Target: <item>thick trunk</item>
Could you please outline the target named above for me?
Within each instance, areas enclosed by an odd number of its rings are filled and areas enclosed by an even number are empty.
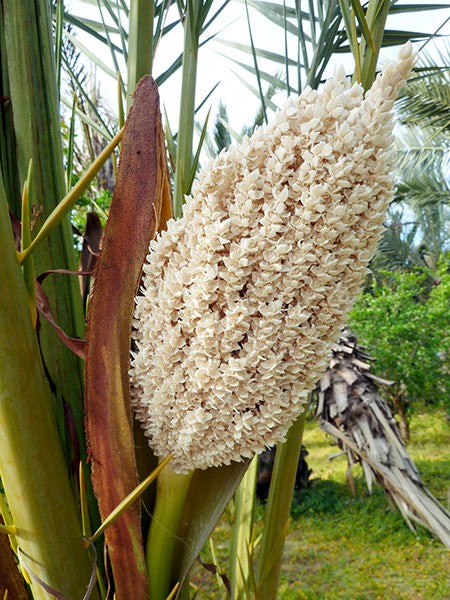
[[[92,566],[83,541],[78,511],[71,491],[52,408],[52,396],[42,363],[40,351],[30,315],[30,304],[21,270],[17,263],[15,246],[8,215],[4,190],[0,179],[0,254],[2,261],[0,272],[1,308],[0,315],[0,475],[12,520],[17,532],[14,538],[23,568],[30,571],[47,585],[69,599],[82,598],[87,588],[91,574]],[[48,600],[49,596],[42,585],[32,578],[31,585],[35,600]],[[94,590],[92,600],[98,596]]]

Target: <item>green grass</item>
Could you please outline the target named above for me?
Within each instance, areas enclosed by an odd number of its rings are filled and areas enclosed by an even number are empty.
[[[449,551],[424,528],[413,534],[400,514],[391,508],[383,490],[377,489],[369,497],[359,467],[353,468],[358,493],[353,498],[346,484],[346,458],[327,459],[338,450],[313,421],[306,426],[304,442],[309,452],[307,463],[313,470],[311,488],[303,491],[293,504],[291,525],[286,545],[279,598],[289,600],[314,599],[379,600],[445,600],[450,598]],[[408,449],[427,487],[447,507],[450,487],[450,458],[449,453],[450,425],[445,419],[443,412],[434,411],[430,413],[421,412],[413,416],[411,425],[412,439]],[[214,535],[217,556],[222,571],[226,570],[229,541],[229,530],[226,516]],[[214,576],[197,566],[194,582],[204,590],[198,597],[224,598],[223,591],[218,593]],[[256,512],[256,532],[261,531],[264,508],[259,505]],[[212,557],[206,549],[202,559],[210,563]]]

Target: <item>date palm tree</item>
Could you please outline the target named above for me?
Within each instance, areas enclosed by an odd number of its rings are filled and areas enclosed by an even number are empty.
[[[192,472],[189,477],[173,473],[164,460],[159,466],[131,421],[128,392],[129,347],[134,299],[151,236],[164,227],[170,216],[180,217],[185,195],[190,191],[200,153],[193,147],[199,48],[229,1],[99,0],[99,19],[71,14],[63,2],[3,0],[0,21],[1,76],[0,187],[0,293],[0,473],[2,482],[0,535],[8,535],[15,558],[34,598],[106,598],[111,577],[103,574],[100,536],[104,533],[117,598],[153,599],[189,595],[189,569],[245,472],[247,461]],[[358,2],[310,2],[305,12],[298,5],[245,2],[251,29],[250,7],[261,10],[288,34],[298,37],[299,56],[284,56],[286,90],[300,92],[306,83],[316,88],[333,53],[351,49],[356,61],[356,77],[367,90],[373,82],[380,46],[426,36],[385,30],[388,11],[410,10],[409,5],[371,0],[364,9]],[[87,334],[78,282],[69,211],[122,140],[120,168],[89,305]],[[300,448],[303,419],[298,420],[278,458],[256,578],[256,591],[264,585],[264,597],[275,599],[290,493],[277,494]],[[182,76],[180,113],[176,134],[167,129],[166,142],[172,162],[174,198],[171,204],[169,176],[155,84],[146,78],[137,89],[138,80],[150,74],[160,38],[178,28],[184,39],[183,52],[155,81],[160,85],[180,67]],[[119,112],[117,129],[104,120],[62,51],[64,37],[69,37],[78,50],[119,81]],[[76,118],[103,136],[107,145],[74,187],[70,187]],[[59,103],[65,100],[62,84],[64,69],[90,109],[87,115],[76,98],[68,101],[72,116],[64,160]],[[110,64],[76,39],[79,28],[101,41],[112,59]],[[268,111],[261,83],[267,75],[258,66],[260,50],[250,43],[250,54],[264,113]],[[153,517],[150,527],[140,515],[136,501],[158,473],[157,487],[145,500]],[[8,576],[7,587],[9,597],[23,597],[23,580]],[[120,129],[137,88],[125,132]],[[245,544],[241,548],[241,558],[247,554]],[[102,525],[98,526],[97,501]]]
[[[450,124],[448,113],[450,108],[449,77],[450,57],[448,47],[444,46],[444,50],[438,53],[435,59],[424,51],[419,57],[416,76],[411,80],[403,91],[397,105],[399,120],[402,125],[398,137],[399,163],[397,168],[398,180],[397,192],[393,203],[388,228],[381,241],[379,253],[373,263],[374,269],[408,269],[416,265],[435,271],[440,256],[448,250],[450,190],[449,186]]]

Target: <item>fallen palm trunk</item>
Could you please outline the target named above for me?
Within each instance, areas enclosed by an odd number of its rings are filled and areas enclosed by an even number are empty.
[[[450,514],[426,488],[402,441],[398,425],[392,414],[388,405],[379,394],[377,384],[388,385],[392,383],[377,377],[370,372],[371,357],[359,348],[353,335],[344,334],[333,348],[333,355],[328,369],[320,380],[317,413],[320,428],[333,436],[346,455],[349,463],[348,478],[350,487],[354,488],[351,470],[355,463],[361,463],[370,492],[374,482],[378,482],[399,509],[410,527],[415,530],[413,522],[419,523],[439,538],[446,546],[450,548]]]

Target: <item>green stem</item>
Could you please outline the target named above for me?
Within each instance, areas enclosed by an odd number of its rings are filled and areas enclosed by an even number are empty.
[[[64,0],[57,0],[56,9],[55,43],[56,76],[57,88],[59,91],[61,88],[61,73],[62,61],[63,43],[64,17]]]
[[[67,598],[81,599],[86,591],[92,567],[83,543],[79,520],[69,481],[51,405],[51,393],[44,373],[37,341],[30,319],[26,290],[20,268],[17,264],[3,185],[0,181],[0,251],[3,266],[0,270],[0,289],[8,291],[2,295],[0,321],[0,475],[17,535],[16,539],[26,566],[48,585],[62,593]],[[48,600],[48,595],[42,587],[33,580],[31,586],[35,600]],[[97,598],[96,592],[91,598]]]
[[[361,63],[361,80],[364,90],[368,90],[371,86],[375,78],[377,64],[379,53],[383,40],[386,21],[389,11],[390,4],[389,0],[370,0],[366,14],[366,21],[373,41],[372,45],[362,38],[361,43],[360,55],[363,57]]]
[[[28,256],[48,235],[52,231],[61,223],[71,209],[87,188],[123,137],[123,129],[121,129],[104,149],[79,180],[76,184],[55,208],[45,221],[38,233],[31,243],[22,252],[18,253],[18,257],[19,263],[22,263]]]
[[[33,200],[35,211],[35,227],[39,228],[66,192],[64,171],[55,58],[53,45],[50,6],[49,0],[2,0],[2,12],[10,96],[14,118],[13,124],[16,141],[16,156],[19,184],[22,189],[27,176],[30,159],[33,164]],[[54,409],[68,464],[78,462],[80,456],[75,456],[66,428],[65,414],[71,413],[80,443],[81,459],[85,459],[84,428],[82,409],[83,377],[81,361],[59,342],[51,325],[42,319],[40,331],[41,346],[47,370],[55,390]],[[55,319],[68,335],[82,338],[84,334],[84,317],[78,280],[74,277],[58,276],[45,279],[44,289],[52,309]],[[37,274],[57,267],[73,271],[76,267],[75,255],[70,221],[66,217],[52,235],[45,240],[33,257]],[[77,488],[76,475],[74,471],[73,487],[75,495]],[[14,207],[14,198],[8,197],[8,202]]]
[[[17,529],[14,525],[10,526],[6,526],[0,523],[0,534],[12,535],[13,536],[17,535]]]
[[[253,38],[251,22],[248,8],[248,4],[247,0],[244,0],[246,12],[247,25],[249,34],[252,55],[254,68],[258,86],[258,88],[261,104],[262,113],[264,117],[264,121],[267,126],[268,120],[267,115],[266,104],[264,94],[262,89],[262,85],[260,73],[258,66],[258,62],[255,48]]]
[[[179,218],[182,214],[182,209],[185,194],[190,193],[187,184],[192,166],[193,159],[192,155],[195,107],[195,98],[199,42],[196,25],[195,2],[187,2],[187,9],[184,26],[184,46],[182,66],[182,77],[180,115],[177,144],[175,179],[174,198],[174,217]]]
[[[131,0],[129,18],[129,40],[127,70],[128,77],[127,84],[127,105],[130,106],[132,95],[138,82],[143,76],[151,74],[152,69],[153,49],[154,0]]]
[[[90,543],[96,541],[105,530],[118,520],[121,515],[133,504],[139,499],[147,488],[156,478],[172,458],[172,455],[169,455],[135,488],[106,518],[93,536],[89,538]]]
[[[174,561],[174,555],[177,539],[177,533],[186,497],[194,471],[186,475],[175,474],[169,464],[159,475],[157,481],[157,496],[151,525],[147,542],[146,552],[147,566],[149,577],[150,600],[165,600],[171,590],[171,578]]]
[[[12,212],[17,218],[20,218],[21,204],[21,188],[18,173],[15,135],[13,122],[12,107],[10,96],[11,95],[9,81],[6,43],[3,18],[0,13],[0,96],[4,99],[0,104],[0,165],[6,194],[9,200],[9,205]]]
[[[340,25],[340,19],[336,19],[339,9],[338,2],[334,0],[328,2],[326,8],[326,12],[318,42],[314,50],[311,62],[306,74],[306,84],[315,89],[319,86],[322,75],[325,68],[328,63],[331,56],[330,52],[324,55],[324,48],[329,42],[329,40],[334,40]]]
[[[4,494],[0,493],[0,513],[6,526],[14,529],[14,535],[9,535],[9,540],[12,550],[17,554],[17,546],[18,548],[16,536],[17,530],[13,522],[10,510],[5,499]]]
[[[30,205],[30,200],[32,200],[32,190],[31,186],[32,176],[32,161],[30,161],[29,169],[27,179],[24,185],[22,197],[21,230],[21,247],[22,249],[30,243],[31,239],[31,223],[30,218],[31,214]],[[23,275],[28,294],[33,328],[36,327],[37,320],[35,274],[33,258],[31,257],[23,263]]]
[[[276,600],[284,545],[288,524],[297,468],[302,441],[304,426],[307,413],[303,413],[292,426],[289,431],[285,442],[277,446],[274,468],[270,488],[260,553],[256,576],[256,592],[257,598],[267,600]]]
[[[235,512],[231,538],[229,572],[230,584],[233,600],[243,600],[247,597],[245,591],[249,588],[252,566],[249,560],[249,556],[253,525],[253,513],[255,498],[256,484],[258,464],[258,456],[255,456],[235,494]]]

